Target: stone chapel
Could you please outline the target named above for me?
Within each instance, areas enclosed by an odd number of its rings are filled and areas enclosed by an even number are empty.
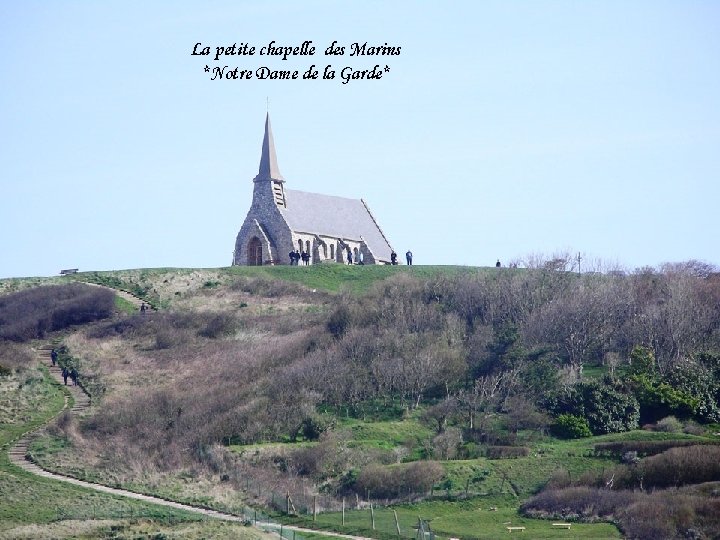
[[[265,123],[265,129],[258,175],[254,178],[253,195],[251,206],[237,236],[234,253],[233,265],[269,265],[290,264],[289,252],[296,250],[310,254],[310,265],[328,261],[343,263],[347,261],[347,249],[351,250],[353,263],[374,264],[390,264],[392,249],[388,240],[363,199],[353,199],[286,189],[284,179],[279,170],[272,132],[268,113]]]

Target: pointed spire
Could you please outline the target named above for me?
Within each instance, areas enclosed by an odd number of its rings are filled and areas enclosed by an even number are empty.
[[[281,174],[278,166],[274,142],[268,113],[267,113],[265,125],[265,129],[258,175],[256,177],[254,181],[271,179],[276,181],[285,182]]]

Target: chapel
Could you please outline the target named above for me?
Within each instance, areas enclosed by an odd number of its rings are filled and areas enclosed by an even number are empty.
[[[309,264],[328,262],[347,263],[349,249],[353,264],[390,264],[393,250],[388,240],[364,200],[325,195],[286,189],[285,180],[279,170],[269,114],[266,117],[259,170],[253,181],[253,196],[251,206],[236,238],[233,265],[252,266],[290,264],[289,252],[296,251],[309,254]]]

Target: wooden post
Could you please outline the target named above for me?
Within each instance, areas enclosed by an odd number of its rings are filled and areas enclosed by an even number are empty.
[[[398,536],[401,536],[401,533],[398,518],[397,513],[393,508],[394,519],[395,517],[396,528]]]
[[[316,521],[317,511],[317,495],[313,496],[313,521]]]
[[[342,526],[345,526],[345,499],[343,496],[342,503]]]
[[[375,522],[373,506],[371,502],[370,503],[370,507],[371,519],[372,529],[374,532],[375,528]]]

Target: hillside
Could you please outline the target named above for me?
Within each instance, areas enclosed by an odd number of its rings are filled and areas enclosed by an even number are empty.
[[[716,531],[711,483],[688,492],[702,483],[720,481],[720,475],[702,459],[713,451],[718,426],[719,288],[715,278],[686,271],[646,271],[627,276],[579,275],[556,271],[457,267],[372,267],[322,265],[305,267],[137,270],[83,273],[61,278],[0,281],[0,335],[10,325],[2,310],[17,295],[41,285],[85,281],[129,291],[158,310],[142,313],[116,299],[114,314],[36,335],[62,343],[62,361],[78,367],[81,383],[93,398],[90,413],[82,418],[68,417],[36,439],[29,450],[42,466],[93,481],[231,512],[242,512],[247,506],[274,511],[278,518],[367,536],[412,535],[419,515],[441,536],[494,538],[508,526],[523,526],[537,538],[608,538],[620,534],[611,521],[636,538],[648,537],[647,519],[627,509],[672,500],[665,488],[683,488],[682,500],[693,516],[669,515],[659,531]],[[591,509],[551,503],[567,490],[596,489],[612,478],[622,506]],[[657,469],[675,475],[671,486],[657,481],[659,499],[630,501],[634,471],[644,470],[645,486]],[[696,462],[701,473],[687,479],[672,472],[679,462],[684,468]],[[4,358],[41,342],[5,343]],[[30,369],[31,360],[9,364],[8,370]],[[552,526],[553,521],[571,519],[572,530]],[[373,503],[375,532],[367,512]]]

